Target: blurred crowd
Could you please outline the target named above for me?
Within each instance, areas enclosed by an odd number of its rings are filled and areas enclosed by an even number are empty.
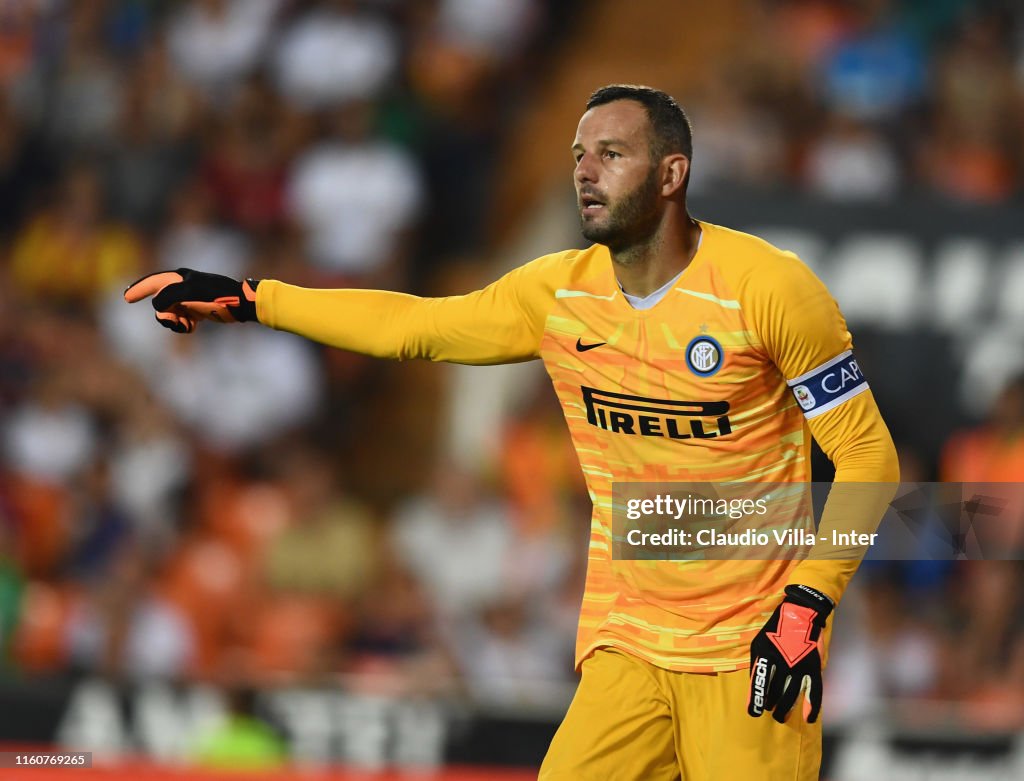
[[[589,501],[553,395],[541,380],[502,424],[487,459],[473,468],[445,457],[440,409],[447,389],[440,366],[375,363],[252,326],[205,328],[185,339],[158,328],[144,305],[126,307],[120,297],[125,284],[154,269],[187,267],[317,286],[379,286],[428,294],[476,287],[494,275],[470,259],[485,255],[488,199],[504,134],[566,34],[574,3],[551,0],[27,0],[0,3],[0,642],[8,675],[94,673],[128,680],[152,677],[220,681],[319,681],[350,673],[355,685],[396,692],[455,689],[501,704],[543,700],[555,683],[572,683],[572,650],[588,535]],[[884,198],[915,190],[983,204],[1020,197],[1024,148],[1024,13],[1001,3],[768,0],[754,5],[768,32],[688,101],[699,139],[692,188],[790,186],[837,198]],[[980,705],[997,726],[1024,725],[1024,612],[1019,602],[1024,571],[1014,562],[865,568],[831,683],[839,711],[855,715],[893,696]],[[905,448],[905,479],[1024,480],[1024,390],[1012,385],[989,421],[953,440],[942,459]]]
[[[828,671],[832,713],[837,720],[880,715],[885,703],[898,702],[900,719],[915,729],[944,728],[958,724],[971,730],[1024,729],[1024,537],[1024,507],[1019,500],[1024,483],[1024,375],[1009,381],[982,424],[953,432],[938,455],[936,474],[910,444],[898,444],[902,482],[908,486],[901,493],[912,492],[913,485],[931,480],[964,484],[957,494],[962,502],[978,496],[998,496],[1001,513],[995,521],[963,509],[959,514],[959,539],[954,539],[932,516],[915,535],[922,553],[918,560],[888,561],[865,560],[837,621],[833,661]],[[965,551],[982,549],[989,560],[956,560],[948,555],[948,548],[959,544]],[[887,519],[912,528],[911,514]],[[922,699],[932,707],[922,710]]]
[[[913,193],[984,205],[1021,197],[1024,176],[1024,9],[1014,0],[763,0],[747,41],[723,72],[709,75],[698,92],[686,99],[693,109],[697,147],[691,187],[696,192],[718,186],[791,187],[836,200],[890,200]]]
[[[544,62],[567,4],[534,0],[314,1],[257,0],[0,3],[0,316],[2,639],[7,669],[31,673],[79,671],[130,679],[152,676],[222,681],[311,680],[353,672],[388,687],[464,687],[483,696],[529,697],[522,681],[568,680],[586,530],[581,484],[555,406],[538,404],[539,416],[510,419],[495,445],[493,463],[475,472],[445,462],[436,420],[443,375],[432,368],[400,372],[259,328],[202,329],[195,339],[181,339],[157,327],[147,306],[127,307],[119,296],[126,283],[154,269],[187,266],[232,276],[272,276],[307,285],[433,290],[460,269],[459,257],[480,244],[487,190],[506,113]]]

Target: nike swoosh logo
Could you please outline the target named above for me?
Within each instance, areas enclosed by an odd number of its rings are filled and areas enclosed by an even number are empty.
[[[606,344],[605,342],[596,343],[584,345],[581,340],[578,338],[575,346],[577,351],[582,353],[596,348],[602,346]]]

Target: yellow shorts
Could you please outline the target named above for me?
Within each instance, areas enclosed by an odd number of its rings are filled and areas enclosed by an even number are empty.
[[[746,715],[749,680],[748,670],[713,674],[669,672],[615,649],[603,648],[593,654],[582,664],[582,679],[565,718],[554,737],[540,771],[539,781],[788,781],[818,781],[821,756],[821,721],[807,725],[801,713],[800,701],[792,710],[786,724],[778,724],[768,713],[756,719]]]

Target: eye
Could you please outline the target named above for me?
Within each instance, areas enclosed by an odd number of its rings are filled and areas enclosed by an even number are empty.
[[[609,159],[616,159],[621,157],[621,154],[615,151],[611,150],[605,150],[604,156]]]

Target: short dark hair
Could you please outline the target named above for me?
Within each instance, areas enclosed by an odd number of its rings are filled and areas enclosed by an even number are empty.
[[[673,97],[662,91],[648,86],[624,84],[614,84],[599,88],[591,94],[586,104],[587,110],[619,100],[630,100],[640,103],[645,109],[652,131],[651,157],[658,160],[670,153],[682,153],[692,162],[693,147],[692,142],[692,127],[685,113]]]

